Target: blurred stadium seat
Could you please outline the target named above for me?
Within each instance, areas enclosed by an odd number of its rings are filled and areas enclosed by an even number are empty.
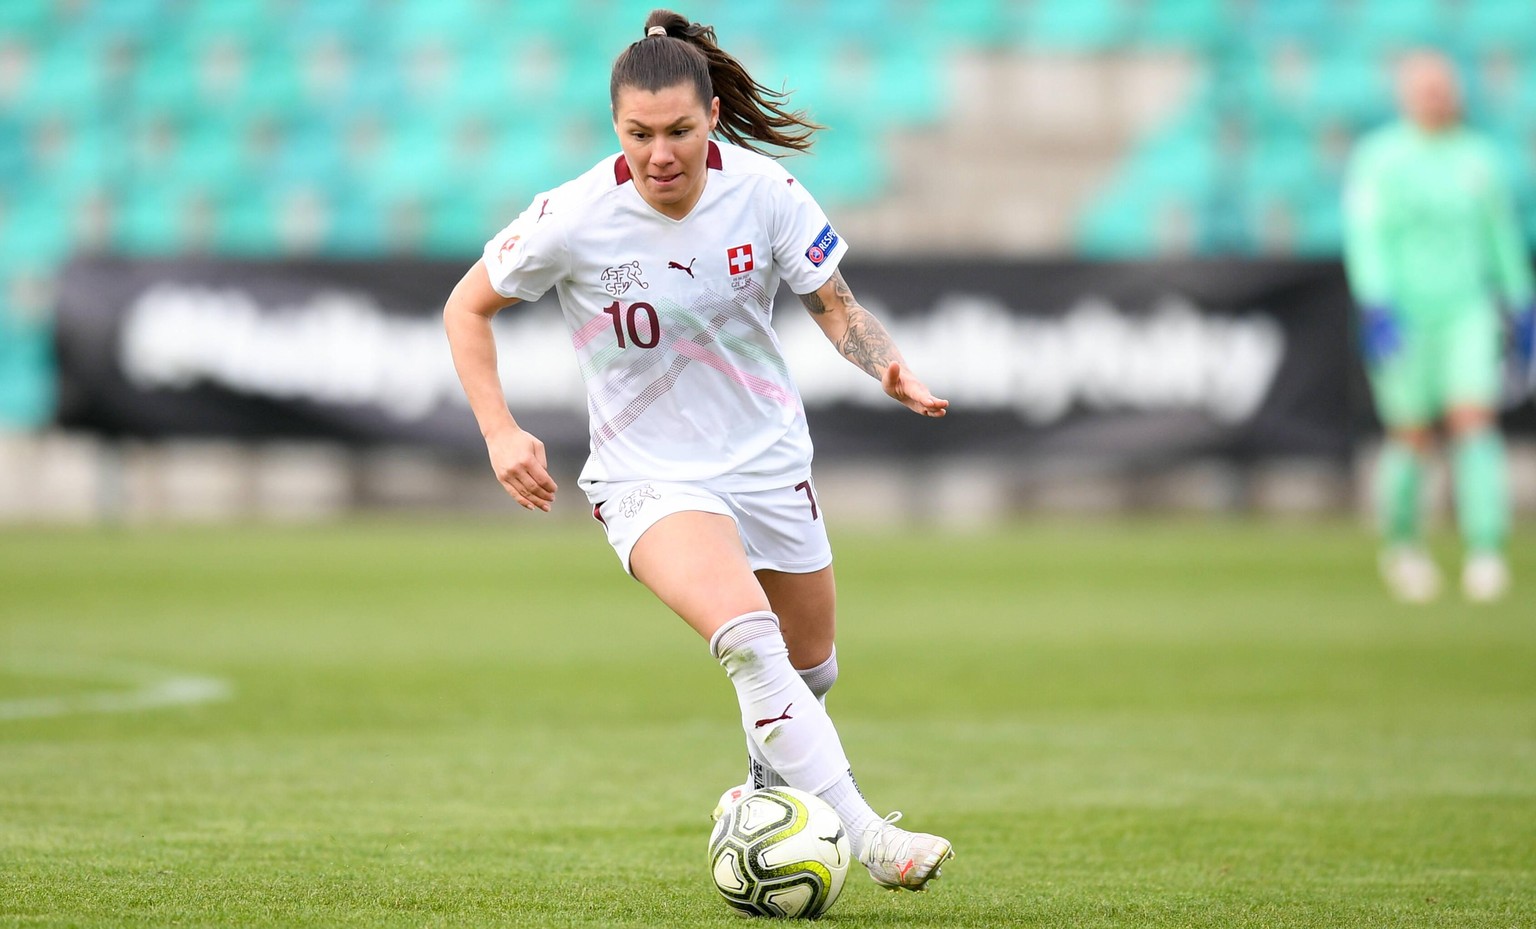
[[[0,256],[0,295],[40,266],[51,272],[73,249],[109,245],[137,255],[210,248],[246,255],[367,254],[396,249],[467,258],[529,198],[615,150],[607,115],[607,73],[614,55],[639,36],[650,0],[503,3],[482,0],[4,0],[0,5],[0,201],[7,249]],[[788,163],[833,211],[886,202],[900,189],[902,134],[936,134],[971,93],[997,112],[1009,112],[1010,87],[960,85],[961,61],[1073,56],[1105,61],[1142,55],[1183,56],[1203,78],[1167,118],[1130,138],[1096,191],[1072,203],[1076,223],[1057,240],[1092,254],[1143,257],[1169,251],[1334,253],[1340,244],[1337,204],[1340,163],[1352,139],[1392,113],[1384,62],[1407,44],[1438,41],[1463,64],[1472,118],[1521,153],[1536,139],[1536,34],[1529,0],[849,0],[834,4],[700,0],[685,11],[710,23],[766,84],[795,91],[790,101],[830,127],[811,154]],[[1536,176],[1527,157],[1510,157],[1525,227],[1536,234]]]
[[[181,201],[187,187],[228,202],[253,172],[280,195],[337,184],[345,174],[380,186],[366,198],[382,211],[401,200],[422,201],[431,216],[461,215],[462,178],[498,187],[498,199],[523,200],[614,148],[606,132],[606,72],[613,55],[636,37],[650,4],[625,0],[503,4],[482,0],[305,0],[116,0],[90,3],[9,0],[0,7],[0,134],[14,142],[2,156],[17,187],[39,186],[62,197],[105,184],[124,202],[140,202],[145,188]],[[1318,205],[1336,193],[1337,172],[1322,169],[1308,135],[1356,134],[1391,113],[1383,61],[1407,43],[1445,41],[1466,65],[1473,112],[1512,143],[1530,137],[1536,120],[1536,69],[1522,53],[1536,43],[1529,4],[1521,0],[1294,0],[1241,3],[1230,0],[847,0],[830,8],[804,2],[730,3],[714,0],[689,11],[715,23],[726,45],[740,50],[767,83],[795,90],[794,102],[831,127],[814,157],[795,162],[831,208],[874,201],[887,191],[895,170],[888,142],[895,133],[939,124],[954,102],[950,66],[958,55],[1178,53],[1198,59],[1209,84],[1189,97],[1185,110],[1124,154],[1120,169],[1080,215],[1096,242],[1114,228],[1127,237],[1112,251],[1136,253],[1160,237],[1134,228],[1148,201],[1135,187],[1153,177],[1166,188],[1161,198],[1195,205],[1225,166],[1242,213],[1262,201]],[[1225,237],[1197,207],[1194,248],[1239,252],[1255,246],[1250,236]],[[1179,136],[1180,128],[1223,120],[1240,124],[1241,145]],[[349,131],[361,112],[380,114],[375,145],[347,156]],[[477,119],[484,124],[477,153],[466,154],[457,129]],[[256,224],[235,224],[256,236],[241,251],[283,248]],[[465,228],[458,241],[468,255],[487,230]],[[447,226],[433,233],[433,249],[452,250]],[[1521,195],[1531,192],[1531,171],[1517,174]]]

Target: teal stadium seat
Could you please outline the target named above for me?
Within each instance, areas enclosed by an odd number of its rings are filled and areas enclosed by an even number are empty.
[[[113,142],[112,133],[98,121],[83,117],[67,117],[63,113],[25,123],[18,136],[21,174],[29,178],[29,183],[71,195],[86,190],[98,189],[113,181],[123,163],[122,151]]]
[[[340,35],[355,43],[366,43],[374,40],[378,18],[372,5],[356,0],[302,0],[302,2],[289,4],[284,7],[281,25],[285,33],[296,38],[306,38],[321,34]]]
[[[1310,87],[1304,99],[1304,113],[1318,123],[1333,121],[1359,126],[1373,125],[1390,118],[1393,108],[1388,61],[1358,46],[1345,46],[1317,59]]]
[[[428,204],[422,240],[422,250],[427,255],[447,259],[458,259],[468,264],[478,257],[480,248],[493,232],[505,224],[506,219],[494,216],[488,200],[476,191],[451,192]]]
[[[1464,47],[1474,49],[1504,47],[1527,51],[1536,49],[1536,14],[1529,0],[1478,0],[1458,5],[1460,9],[1452,14],[1450,25],[1453,34]]]
[[[897,15],[891,0],[838,0],[838,2],[807,5],[807,9],[812,10],[818,31],[824,30],[827,34],[841,37],[845,40],[876,44],[881,43],[890,29],[892,17]],[[795,10],[796,6],[791,4],[790,9]]]
[[[819,133],[810,154],[792,156],[783,163],[824,206],[870,202],[888,182],[888,166],[881,151],[879,141],[872,133],[846,128]]]
[[[366,189],[358,185],[344,185],[333,190],[330,205],[331,214],[323,242],[323,252],[337,257],[356,258],[378,256],[386,246],[385,218],[380,199],[372,196]]]
[[[1129,34],[1129,18],[1120,0],[1036,0],[1024,9],[1022,17],[1018,22],[1017,42],[1029,47],[1081,51],[1102,50],[1123,42]]]
[[[478,0],[433,0],[433,2],[399,2],[386,5],[381,10],[375,25],[389,40],[397,42],[414,38],[441,36],[458,40],[454,44],[466,44],[498,27],[496,19],[488,5]]]
[[[888,121],[898,126],[923,125],[930,124],[942,118],[945,105],[949,98],[949,59],[945,48],[938,41],[926,36],[912,35],[893,42],[882,48],[875,64],[875,84],[871,98],[878,106],[873,116],[873,122]]]
[[[120,199],[112,243],[115,250],[131,256],[167,257],[185,251],[194,251],[206,244],[197,242],[193,230],[189,228],[186,218],[194,192],[168,178],[137,178],[126,187]]]
[[[186,40],[168,36],[146,46],[138,58],[136,68],[128,77],[123,92],[127,111],[138,117],[148,113],[183,113],[197,109],[198,92],[193,75],[194,64],[193,50]]]
[[[1074,248],[1086,257],[1104,259],[1148,257],[1156,252],[1159,246],[1157,228],[1160,210],[1165,202],[1163,194],[1143,189],[1129,189],[1122,186],[1113,186],[1104,190],[1082,214],[1074,234]]]
[[[77,36],[69,36],[31,45],[30,65],[21,81],[11,108],[14,113],[35,118],[64,114],[100,117],[109,102],[109,91],[116,91],[109,85],[105,48],[97,43]]]
[[[1013,5],[1007,0],[947,0],[947,2],[930,2],[917,4],[915,8],[901,11],[902,22],[908,25],[907,34],[931,37],[944,45],[952,47],[997,47],[1006,43],[1010,36],[1008,7]]]
[[[202,0],[181,6],[174,19],[175,28],[197,41],[216,36],[240,36],[249,39],[263,38],[282,29],[283,15],[289,4],[276,0]]]
[[[237,117],[211,118],[188,121],[181,128],[180,137],[168,169],[168,175],[182,183],[207,190],[238,190],[256,176],[262,166],[253,162],[247,147],[250,124]]]
[[[17,196],[6,204],[0,216],[3,233],[0,237],[0,260],[13,267],[42,268],[58,265],[67,258],[72,248],[72,232],[68,210],[60,208],[65,204],[52,190],[40,186],[16,192]]]
[[[1446,34],[1446,21],[1443,4],[1438,0],[1360,0],[1352,14],[1346,16],[1344,26],[1349,36],[1362,47],[1378,46],[1398,47],[1443,41]]]
[[[1180,212],[1197,228],[1213,195],[1221,166],[1217,156],[1215,124],[1202,113],[1192,112],[1156,133],[1133,152],[1128,161],[1082,214],[1076,234],[1076,245],[1090,256],[1106,259],[1154,255],[1162,245],[1160,225],[1170,212]]]
[[[1316,192],[1302,202],[1295,246],[1298,254],[1316,257],[1336,256],[1341,253],[1343,240],[1343,220],[1341,202],[1338,190],[1324,189]]]
[[[1338,18],[1336,0],[1259,0],[1248,5],[1247,20],[1243,28],[1244,35],[1262,43],[1294,39],[1315,43],[1337,35]]]
[[[1239,169],[1239,175],[1244,192],[1254,196],[1278,196],[1289,199],[1301,198],[1333,182],[1318,152],[1318,143],[1315,135],[1299,132],[1273,132],[1259,135],[1251,140]]]
[[[330,119],[311,118],[296,120],[290,124],[282,142],[264,168],[277,183],[286,186],[304,186],[327,189],[344,182],[348,175],[347,164],[343,149],[345,142],[342,128]]]
[[[0,4],[0,34],[12,34],[32,39],[42,38],[57,29],[58,24],[54,17],[54,0],[7,0]]]
[[[1231,10],[1223,0],[1156,0],[1140,4],[1139,15],[1135,22],[1134,37],[1138,43],[1154,47],[1177,47],[1199,49],[1211,49],[1230,37],[1233,23]]]
[[[220,198],[214,207],[213,238],[204,248],[222,255],[255,259],[274,257],[282,253],[278,211],[279,205],[272,191],[253,192],[248,190],[237,196],[229,195]]]
[[[152,41],[166,30],[167,23],[175,21],[175,16],[181,11],[168,0],[110,0],[90,5],[88,15],[73,17],[69,23],[70,33],[86,36],[96,41],[127,40],[141,44]]]

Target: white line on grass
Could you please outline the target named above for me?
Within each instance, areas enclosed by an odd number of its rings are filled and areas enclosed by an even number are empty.
[[[32,719],[90,713],[119,713],[226,700],[233,695],[233,686],[219,678],[182,674],[132,665],[78,658],[67,659],[34,657],[29,659],[9,659],[0,668],[22,676],[94,681],[109,681],[122,687],[62,695],[0,700],[0,720]]]

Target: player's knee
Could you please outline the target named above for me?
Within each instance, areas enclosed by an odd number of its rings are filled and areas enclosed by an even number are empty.
[[[1431,454],[1435,448],[1435,440],[1431,430],[1423,427],[1399,427],[1391,430],[1389,436],[1390,441],[1394,442],[1421,456]]]
[[[1458,439],[1471,436],[1492,429],[1495,421],[1491,410],[1483,407],[1467,406],[1452,409],[1447,416],[1447,425],[1452,436]]]
[[[817,699],[823,699],[832,688],[838,678],[838,668],[836,652],[834,646],[829,656],[822,662],[813,667],[806,669],[797,669],[797,672]]]

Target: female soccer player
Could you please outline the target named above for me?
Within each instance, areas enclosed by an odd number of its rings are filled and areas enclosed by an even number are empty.
[[[1346,257],[1351,285],[1361,308],[1362,343],[1378,412],[1389,434],[1378,464],[1376,496],[1386,544],[1381,557],[1382,576],[1395,596],[1412,603],[1433,599],[1439,588],[1438,572],[1420,539],[1419,493],[1426,460],[1434,450],[1435,429],[1442,421],[1450,435],[1457,517],[1467,551],[1462,574],[1463,592],[1474,602],[1501,598],[1510,583],[1503,550],[1510,522],[1505,456],[1495,413],[1500,377],[1500,300],[1512,312],[1516,363],[1529,371],[1536,325],[1529,254],[1518,230],[1492,144],[1460,123],[1458,85],[1449,61],[1436,53],[1418,52],[1405,59],[1397,78],[1404,120],[1367,136],[1354,156],[1348,180]]]
[[[446,302],[445,323],[455,364],[500,483],[526,509],[549,511],[557,493],[542,443],[513,420],[499,382],[490,319],[502,308],[556,289],[587,386],[591,453],[578,481],[624,567],[703,637],[736,689],[756,782],[777,779],[820,796],[838,811],[859,861],[886,887],[921,890],[953,854],[947,839],[896,828],[897,813],[882,820],[862,798],[832,722],[819,701],[836,679],[832,556],[811,477],[812,449],[802,405],[770,323],[777,284],[786,280],[842,355],[877,379],[890,396],[922,416],[941,417],[948,407],[912,374],[882,324],[858,303],[837,269],[848,248],[806,189],[753,143],[804,151],[815,126],[789,111],[715,43],[714,30],[659,9],[648,17],[643,37],[617,56],[609,82],[614,126],[623,153],[535,199],[526,211],[490,241]]]

